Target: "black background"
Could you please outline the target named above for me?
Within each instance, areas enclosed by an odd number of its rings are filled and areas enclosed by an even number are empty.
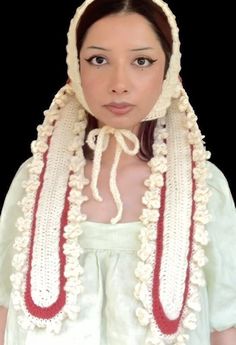
[[[30,144],[36,137],[36,126],[43,121],[43,111],[48,108],[55,93],[65,82],[67,78],[65,58],[66,58],[65,48],[67,40],[66,36],[71,18],[80,2],[69,0],[57,1],[50,0],[46,1],[19,2],[15,4],[10,2],[2,13],[2,17],[6,17],[7,23],[1,26],[2,75],[1,80],[2,85],[1,102],[2,107],[0,139],[1,149],[1,180],[0,200],[1,206],[12,179],[21,163],[31,155]],[[225,175],[229,183],[233,196],[236,201],[235,136],[234,121],[235,115],[234,94],[235,86],[228,85],[235,80],[234,72],[235,60],[232,50],[234,43],[233,31],[233,5],[225,1],[225,8],[215,5],[214,1],[203,2],[184,0],[169,0],[168,4],[175,14],[180,31],[182,59],[182,69],[181,76],[192,105],[199,119],[199,125],[205,138],[207,148],[212,154],[211,161],[217,165]]]

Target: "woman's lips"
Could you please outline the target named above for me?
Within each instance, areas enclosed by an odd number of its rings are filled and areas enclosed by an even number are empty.
[[[133,109],[134,105],[129,103],[111,103],[104,106],[106,108],[113,113],[117,115],[122,115],[126,114]]]

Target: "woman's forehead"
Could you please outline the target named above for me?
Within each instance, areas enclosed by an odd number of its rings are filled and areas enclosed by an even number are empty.
[[[135,13],[121,13],[123,14],[110,15],[102,18],[95,22],[88,30],[84,41],[85,45],[93,44],[95,40],[96,43],[103,42],[103,43],[116,44],[123,40],[124,45],[128,40],[135,48],[135,45],[142,45],[149,42],[154,44],[157,40],[157,34],[153,29],[150,22],[146,18],[139,14]]]

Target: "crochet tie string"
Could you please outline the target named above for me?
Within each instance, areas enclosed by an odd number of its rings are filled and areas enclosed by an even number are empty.
[[[137,154],[139,150],[139,141],[135,134],[133,134],[130,130],[122,129],[115,129],[108,126],[105,126],[101,128],[97,128],[93,130],[88,134],[87,143],[92,150],[94,150],[94,155],[92,172],[91,181],[91,188],[93,196],[98,202],[103,200],[99,193],[98,188],[98,178],[100,171],[101,167],[101,163],[102,153],[107,149],[110,137],[110,135],[113,135],[116,141],[116,147],[114,159],[111,170],[109,183],[110,189],[112,195],[117,208],[117,215],[111,219],[111,223],[114,224],[118,222],[121,219],[123,210],[123,205],[116,181],[117,169],[122,151],[127,154],[133,156]],[[133,145],[132,149],[129,148],[125,140],[128,139]]]

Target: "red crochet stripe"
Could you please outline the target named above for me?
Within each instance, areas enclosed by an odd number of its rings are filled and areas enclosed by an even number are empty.
[[[35,237],[36,227],[36,217],[38,209],[40,194],[42,190],[45,172],[47,164],[47,157],[48,151],[43,155],[44,167],[40,175],[40,185],[37,192],[33,215],[32,229],[31,236],[29,252],[29,264],[27,273],[26,278],[25,303],[29,313],[34,316],[40,318],[45,319],[49,319],[53,318],[57,314],[58,314],[65,304],[66,300],[66,294],[64,289],[66,281],[66,279],[64,276],[64,271],[66,260],[66,258],[63,252],[63,245],[65,242],[63,235],[63,229],[67,224],[69,205],[68,197],[70,190],[68,187],[65,197],[65,203],[61,218],[60,227],[59,253],[60,259],[60,283],[59,294],[57,299],[51,306],[47,307],[41,307],[35,304],[32,298],[31,280],[32,258],[33,246]],[[49,138],[48,144],[50,144],[50,140]]]
[[[165,201],[166,195],[166,173],[164,176],[164,185],[161,190],[161,203],[159,220],[157,224],[157,231],[156,252],[156,256],[154,272],[153,285],[152,291],[153,301],[153,312],[154,318],[159,328],[163,334],[170,335],[176,333],[178,329],[183,311],[185,305],[189,290],[190,268],[190,261],[192,253],[193,241],[194,228],[193,217],[195,210],[195,205],[194,200],[192,204],[190,233],[189,240],[190,243],[188,255],[187,258],[188,262],[186,274],[184,295],[182,308],[181,309],[178,318],[171,320],[167,317],[164,310],[160,300],[160,272],[161,262],[163,251],[164,224]],[[196,187],[195,182],[192,175],[192,179],[193,195],[194,195]],[[193,169],[193,162],[192,167]]]

